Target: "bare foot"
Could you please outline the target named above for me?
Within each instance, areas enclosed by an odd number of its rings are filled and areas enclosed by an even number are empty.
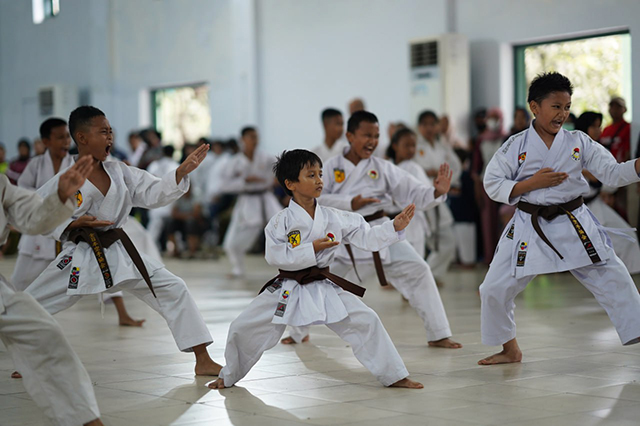
[[[294,337],[288,336],[290,337],[283,338],[281,341],[282,344],[297,344],[297,342],[292,338]],[[310,338],[309,335],[308,335],[303,338],[301,343],[303,343],[308,342]]]
[[[429,340],[428,345],[432,347],[440,347],[444,348],[455,349],[462,348],[462,344],[459,343],[454,341],[449,338],[445,338],[435,341],[430,341]]]
[[[216,380],[215,381],[208,384],[208,388],[213,389],[223,389],[227,387],[224,384],[224,380],[221,378],[220,378]]]
[[[390,387],[406,388],[415,389],[423,389],[424,387],[421,383],[414,381],[413,381],[408,378],[405,378],[389,386]]]
[[[135,320],[132,318],[128,316],[124,317],[126,318],[120,318],[119,321],[119,325],[122,326],[142,327],[143,323],[147,320],[144,319],[140,320]]]
[[[194,352],[196,358],[195,373],[196,375],[213,376],[218,376],[222,368],[222,366],[213,361],[210,357],[208,353],[206,348],[206,344],[201,344],[192,348]]]
[[[514,363],[521,362],[522,358],[522,353],[519,347],[515,338],[503,344],[503,351],[478,361],[478,365],[491,365],[509,363]]]
[[[10,377],[13,379],[21,379],[22,377],[22,376],[18,371],[14,371],[11,375]]]
[[[85,426],[104,426],[104,425],[99,418],[87,423],[83,425]]]

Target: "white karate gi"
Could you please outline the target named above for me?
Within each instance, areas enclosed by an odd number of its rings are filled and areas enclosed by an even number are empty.
[[[390,210],[394,208],[394,203],[404,207],[414,202],[418,210],[426,210],[445,200],[446,194],[434,200],[434,188],[425,186],[408,173],[388,161],[375,157],[360,161],[357,166],[343,156],[336,156],[324,164],[324,187],[318,203],[346,210],[351,210],[351,200],[358,195],[380,199],[379,203],[369,204],[356,212],[366,217],[380,210]],[[386,278],[409,302],[424,322],[428,341],[440,340],[452,336],[444,308],[429,265],[416,252],[408,241],[403,240],[380,252]],[[336,255],[336,261],[332,264],[333,272],[351,281],[357,280],[351,259],[344,247],[340,246]],[[357,265],[359,276],[364,280],[374,273],[372,254],[353,247],[352,251]],[[292,338],[298,342],[309,332],[304,327],[292,330]],[[375,225],[390,221],[386,216],[370,223]]]
[[[449,207],[446,203],[441,203],[437,208],[427,212],[427,217],[432,228],[436,230],[427,241],[430,251],[427,261],[432,269],[433,275],[437,278],[442,278],[455,258],[456,254],[456,240],[453,228],[454,222],[453,216]],[[421,166],[424,170],[437,169],[445,162],[449,164],[452,172],[452,186],[458,186],[462,168],[461,162],[451,147],[438,138],[433,146],[419,136],[416,155],[413,160]]]
[[[276,159],[269,154],[256,150],[252,161],[242,152],[235,155],[228,161],[221,173],[221,177],[223,184],[223,191],[227,193],[237,193],[238,197],[234,208],[229,226],[223,243],[223,247],[232,266],[232,275],[241,276],[245,273],[244,261],[245,254],[253,245],[266,224],[273,215],[280,211],[282,207],[273,193],[274,177],[272,169]],[[249,176],[256,176],[262,178],[262,182],[246,183],[245,178]]]
[[[163,206],[149,211],[149,221],[147,228],[151,238],[158,247],[160,247],[160,238],[166,222],[171,216],[173,203],[168,204]],[[148,166],[147,171],[157,177],[161,178],[170,172],[176,170],[180,164],[171,158],[166,156],[154,161]]]
[[[616,211],[605,203],[600,196],[596,196],[592,201],[587,204],[589,209],[608,232],[610,238],[616,255],[620,258],[627,268],[630,274],[635,274],[640,273],[640,246],[637,239],[636,234],[631,225],[624,220]]]
[[[323,141],[320,145],[314,147],[311,151],[313,152],[324,162],[337,155],[342,155],[345,148],[349,147],[349,142],[345,138],[341,138],[334,142],[334,143],[330,149]]]
[[[90,377],[63,334],[60,325],[29,294],[15,291],[0,275],[0,338],[6,347],[15,365],[22,374],[24,387],[52,424],[62,426],[78,426],[97,419],[100,415]],[[0,241],[4,243],[8,234],[7,224],[10,223],[24,233],[37,234],[49,231],[72,214],[74,209],[73,202],[61,203],[56,191],[44,200],[32,192],[12,185],[5,176],[0,176],[0,188],[2,208],[0,212]]]
[[[260,358],[263,352],[275,346],[285,331],[286,325],[303,326],[318,324],[325,324],[351,346],[355,356],[383,385],[388,386],[409,376],[404,364],[377,314],[352,293],[346,291],[327,280],[321,280],[302,285],[291,279],[284,279],[275,282],[257,297],[251,303],[230,326],[225,354],[227,363],[220,373],[226,387],[231,386],[244,377]],[[360,215],[316,205],[314,219],[298,204],[291,200],[288,208],[274,216],[265,229],[266,241],[266,259],[269,264],[283,270],[294,271],[314,266],[322,268],[331,265],[337,252],[337,247],[315,253],[312,241],[325,237],[330,233],[341,243],[350,243],[364,250],[377,251],[401,239],[403,232],[394,231],[393,223],[388,221],[377,227],[370,227]]]
[[[531,223],[531,215],[518,209],[507,226],[500,240],[492,263],[480,289],[482,304],[482,342],[488,345],[500,345],[515,338],[514,299],[537,274],[570,271],[596,298],[606,311],[617,330],[623,344],[637,343],[640,335],[640,296],[625,266],[614,252],[609,236],[587,206],[583,205],[572,212],[591,242],[601,262],[593,263],[568,216],[564,213],[551,221],[539,218],[540,227],[550,241],[562,255],[563,260],[537,235]],[[587,193],[590,187],[581,173],[584,167],[606,185],[621,186],[640,181],[635,169],[635,159],[619,164],[606,149],[581,132],[560,130],[549,149],[537,134],[532,123],[529,129],[510,138],[493,157],[485,171],[484,184],[487,194],[495,201],[513,205],[523,201],[538,205],[555,205],[565,203]],[[539,170],[546,167],[568,173],[569,177],[560,185],[529,192],[510,199],[511,191],[517,183],[529,178]]]
[[[421,258],[425,259],[426,244],[427,238],[432,235],[432,231],[427,220],[427,216],[425,211],[416,210],[414,217],[405,229],[406,233],[406,239],[420,256]],[[412,160],[406,160],[396,165],[400,168],[406,171],[423,184],[428,187],[433,187],[431,180],[420,166]],[[399,213],[403,206],[398,206],[398,208],[387,213]],[[436,208],[431,208],[427,212],[432,212]]]
[[[68,240],[68,233],[64,230],[72,221],[83,215],[93,215],[99,220],[113,221],[113,225],[99,230],[104,230],[122,227],[127,220],[132,207],[155,208],[173,202],[188,190],[189,180],[187,176],[177,185],[175,172],[170,172],[161,179],[139,169],[128,166],[121,162],[104,162],[103,166],[112,181],[105,196],[88,180],[81,188],[77,196],[78,204],[73,216],[55,229],[51,235],[64,243],[62,252],[26,290],[36,298],[48,312],[55,313],[72,306],[83,295],[122,290],[132,293],[162,315],[167,322],[179,349],[188,353],[193,346],[212,343],[212,339],[201,315],[183,280],[169,272],[162,263],[140,252],[142,259],[151,278],[157,299],[152,294],[121,242],[118,241],[103,250],[113,279],[113,287],[106,289],[105,282],[94,254],[87,242],[74,243]],[[37,192],[46,196],[57,188],[57,178],[53,178]]]
[[[11,279],[13,286],[19,291],[24,291],[50,263],[56,256],[56,241],[51,238],[40,235],[22,235],[18,247],[19,251],[18,256]],[[32,158],[17,182],[19,187],[36,190],[43,185],[55,175],[53,164],[49,150],[43,154]],[[67,153],[61,163],[60,170],[64,170],[74,163],[73,157]]]

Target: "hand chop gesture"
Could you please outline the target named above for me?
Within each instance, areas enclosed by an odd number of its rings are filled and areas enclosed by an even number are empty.
[[[361,196],[363,195],[356,195],[351,201],[351,207],[353,211],[356,211],[370,204],[376,203],[380,202],[380,200],[376,198],[365,198]]]
[[[539,170],[529,179],[531,184],[534,189],[539,189],[551,187],[559,185],[567,179],[569,175],[564,172],[554,172],[552,168],[544,168]]]
[[[83,156],[72,166],[64,173],[60,177],[58,183],[58,195],[62,203],[64,203],[79,190],[82,186],[93,169],[93,163],[90,156]]]
[[[187,157],[181,165],[177,168],[176,173],[176,181],[179,185],[184,177],[196,169],[202,162],[206,157],[207,153],[210,148],[208,144],[204,144],[199,147]]]
[[[314,252],[317,253],[322,250],[323,250],[337,246],[340,243],[337,241],[335,241],[328,237],[323,237],[325,238],[320,238],[313,241],[313,244]]]
[[[434,181],[434,189],[435,187],[434,197],[437,198],[449,191],[453,172],[451,171],[450,167],[447,163],[443,163],[440,167],[436,178]]]
[[[415,204],[411,204],[406,207],[403,211],[396,216],[393,221],[394,228],[396,232],[403,230],[407,227],[414,216],[415,212]]]

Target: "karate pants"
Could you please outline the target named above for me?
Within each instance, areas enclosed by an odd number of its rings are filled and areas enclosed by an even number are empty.
[[[616,255],[612,248],[607,246],[609,258],[606,264],[591,265],[571,270],[571,274],[583,284],[595,297],[598,302],[606,311],[624,345],[638,343],[640,335],[640,296],[632,279],[624,264]],[[513,254],[510,244],[502,244],[497,250],[483,283],[480,287],[481,303],[481,320],[482,342],[487,345],[494,346],[502,345],[516,337],[516,325],[514,320],[515,298],[536,275],[516,278],[511,275],[511,258]]]
[[[427,258],[427,262],[431,268],[432,275],[438,279],[442,278],[455,258],[456,252],[456,241],[452,225],[444,225],[446,226],[441,226],[436,230],[438,239],[437,250],[435,249],[436,236],[432,235],[427,239],[427,243],[431,251]]]
[[[232,267],[232,274],[236,276],[242,276],[245,272],[245,268],[244,259],[246,254],[252,247],[260,233],[264,231],[264,226],[260,224],[256,225],[241,224],[239,221],[232,219],[224,239],[223,247]]]
[[[161,315],[166,321],[180,350],[184,352],[191,352],[193,347],[202,344],[210,345],[213,340],[201,315],[184,281],[167,270],[163,268],[155,272],[151,279],[157,299],[153,295],[144,280],[130,280],[118,285],[117,289],[130,293],[147,304]],[[49,313],[54,314],[70,307],[80,299],[82,295],[67,295],[68,272],[66,269],[61,271],[54,265],[42,274],[41,278],[35,281],[27,290]]]
[[[28,286],[46,269],[53,260],[54,259],[38,259],[33,257],[29,254],[23,253],[19,253],[10,281],[15,289],[18,291],[25,291]]]
[[[0,316],[0,337],[12,357],[14,364],[23,376],[23,382],[25,389],[52,424],[59,426],[78,426],[99,418],[100,415],[91,380],[80,360],[63,334],[61,328],[52,316],[48,313],[28,294],[14,291],[5,283],[0,280],[0,293],[6,309]]]
[[[338,323],[325,324],[341,338],[351,345],[354,355],[385,387],[409,376],[407,369],[377,314],[354,295],[346,291],[338,290],[341,299],[348,313],[348,317]],[[266,289],[231,323],[225,351],[226,364],[218,377],[224,379],[225,387],[230,387],[243,378],[258,361],[264,352],[277,344],[285,331],[286,325],[271,323],[279,300],[279,291],[271,293]]]
[[[476,225],[472,222],[458,222],[453,225],[453,230],[455,237],[459,262],[464,265],[471,265],[475,264],[477,259],[476,244]]]
[[[429,265],[421,258],[407,241],[403,240],[394,244],[389,247],[391,263],[383,265],[386,278],[409,302],[423,321],[426,331],[428,341],[435,341],[450,337],[452,335],[444,307]],[[336,261],[331,266],[331,272],[353,282],[357,282],[357,277],[351,263],[344,263]],[[375,268],[372,261],[371,263],[357,263],[358,274],[363,281],[375,274]],[[293,327],[291,336],[298,344],[309,332],[308,327]]]

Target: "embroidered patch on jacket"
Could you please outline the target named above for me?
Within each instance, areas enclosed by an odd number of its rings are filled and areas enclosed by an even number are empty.
[[[80,268],[78,267],[73,267],[71,271],[70,276],[68,288],[71,289],[77,289],[79,280]]]
[[[523,242],[525,241],[521,242],[520,246],[520,250],[526,250],[528,246],[527,242]]]
[[[335,168],[334,169],[334,178],[337,184],[338,183],[342,183],[345,179],[345,173],[343,169]]]
[[[525,251],[518,251],[517,258],[517,262],[516,266],[518,267],[522,267],[524,266],[527,252]]]
[[[274,315],[279,317],[283,317],[286,310],[287,304],[285,303],[279,303],[277,307]]]
[[[290,296],[290,292],[288,290],[284,290],[281,295],[281,300],[283,303],[287,303],[286,302]]]
[[[368,174],[369,177],[374,180],[378,179],[379,175],[379,174],[375,169],[374,171],[373,169],[369,171]]]
[[[274,293],[275,291],[280,289],[282,286],[281,282],[279,281],[277,281],[275,282],[269,286],[265,289],[271,293]]]
[[[335,240],[335,235],[333,233],[329,233],[326,235],[326,239],[327,238],[332,242],[336,241]]]
[[[77,207],[79,207],[81,206],[83,202],[83,198],[82,194],[80,190],[78,190],[75,195],[76,200],[77,204]]]
[[[62,270],[68,266],[70,263],[71,265],[72,257],[71,255],[67,255],[63,257],[57,265],[57,267],[61,270]]]
[[[522,165],[526,159],[527,152],[523,152],[519,154],[518,159],[518,165]]]
[[[511,239],[513,240],[514,236],[514,224],[512,224],[507,233],[506,238]]]
[[[292,247],[293,248],[298,247],[296,246],[300,245],[301,239],[300,231],[299,230],[296,230],[292,231],[287,234],[288,240]]]
[[[577,147],[575,147],[572,152],[571,158],[576,161],[579,161],[580,159],[580,149]]]

